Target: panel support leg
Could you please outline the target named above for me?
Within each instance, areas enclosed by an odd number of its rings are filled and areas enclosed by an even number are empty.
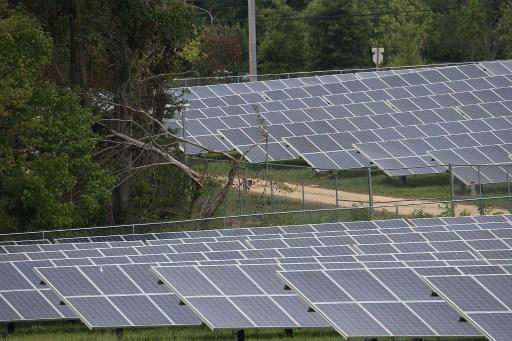
[[[245,341],[245,333],[243,329],[234,331],[233,332],[235,338],[235,341]]]
[[[5,328],[5,335],[13,335],[15,332],[15,323],[13,322],[8,322],[10,323],[6,323]]]
[[[365,336],[364,341],[378,341],[377,338],[370,337],[366,337]]]
[[[284,333],[286,337],[293,337],[293,329],[284,329]]]
[[[406,185],[407,183],[407,177],[405,176],[400,176],[400,184],[402,185]]]
[[[118,329],[113,329],[112,332],[112,336],[116,337],[118,339],[122,339],[123,337],[123,329],[121,328],[116,328]]]

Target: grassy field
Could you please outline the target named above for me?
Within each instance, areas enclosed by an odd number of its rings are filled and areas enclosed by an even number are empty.
[[[6,337],[5,340],[12,341],[112,341],[120,339],[116,336],[113,336],[110,330],[100,330],[91,332],[78,322],[64,324],[36,324],[32,325],[18,326],[14,335]],[[184,327],[168,328],[161,328],[125,330],[122,339],[128,341],[200,341],[234,340],[234,338],[231,331],[212,331],[205,326],[185,328]],[[283,330],[250,330],[246,332],[246,340],[250,341],[254,340],[265,341],[287,340],[302,341],[327,341],[342,340],[342,337],[332,329],[307,329],[303,330],[295,329],[293,332],[293,338],[284,336]],[[379,341],[392,341],[410,340],[410,338],[379,338]],[[454,340],[456,339],[434,338],[423,338],[424,341],[441,341]],[[484,338],[459,338],[455,340],[476,341],[480,341]],[[362,338],[353,338],[354,341],[362,341]]]

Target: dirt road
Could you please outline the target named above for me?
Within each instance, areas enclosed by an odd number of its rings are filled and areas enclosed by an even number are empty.
[[[304,197],[304,202],[321,204],[327,207],[336,207],[336,190],[332,189],[315,186],[304,186],[304,196],[302,192],[302,187],[295,184],[287,183],[280,183],[274,186],[273,196],[285,198],[292,200],[302,201]],[[413,200],[406,198],[375,195],[373,197],[375,207],[379,210],[401,215],[412,215],[415,211],[421,210],[425,213],[435,215],[439,215],[445,208],[434,202],[419,200]],[[356,205],[367,206],[369,197],[368,194],[357,193],[338,190],[338,207],[353,207]],[[265,181],[260,179],[248,179],[251,183],[248,189],[250,193],[261,194],[264,192],[270,193],[269,185],[265,188]],[[456,214],[463,212],[466,214],[478,215],[479,211],[477,205],[460,204],[456,204]],[[238,185],[238,179],[234,182]]]

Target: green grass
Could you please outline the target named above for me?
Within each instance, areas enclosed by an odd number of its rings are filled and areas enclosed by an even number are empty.
[[[104,330],[90,331],[78,322],[63,324],[44,324],[22,325],[18,326],[14,335],[5,338],[6,341],[110,341],[118,340],[117,336],[113,336],[110,330]],[[231,331],[212,331],[204,326],[201,327],[181,327],[161,328],[139,329],[125,329],[122,340],[131,341],[199,341],[234,340],[234,338]],[[250,330],[246,331],[246,340],[250,341],[254,340],[265,341],[287,340],[302,341],[327,341],[342,340],[342,337],[332,329],[293,329],[294,334],[293,338],[285,337],[283,331],[278,329],[274,330]],[[483,340],[483,338],[459,338],[455,339],[435,338],[423,338],[424,341],[469,340]],[[409,340],[411,338],[379,338],[379,341],[385,341],[392,340],[396,341]],[[350,340],[358,341],[362,340],[362,338],[354,338]]]

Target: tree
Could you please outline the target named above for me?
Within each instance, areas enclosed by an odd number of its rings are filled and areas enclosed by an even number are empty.
[[[498,22],[497,26],[497,30],[499,37],[499,43],[503,46],[502,53],[502,58],[512,58],[512,2],[504,2],[500,8],[501,16]]]
[[[467,4],[462,11],[458,22],[456,34],[459,40],[465,43],[462,45],[465,57],[473,61],[480,60],[485,57],[486,16],[485,11],[478,0],[468,0]]]
[[[362,2],[355,0],[311,0],[303,13],[305,30],[306,67],[311,70],[321,70],[337,68],[360,67],[369,66],[371,62],[370,45],[370,24],[368,16],[358,14],[366,8]]]
[[[297,13],[283,0],[273,0],[272,7],[259,10],[262,17],[262,32],[259,40],[258,55],[261,73],[278,73],[302,71],[304,62],[304,32],[302,23],[297,20]]]
[[[93,132],[92,127],[98,117],[88,109],[81,107],[79,97],[68,90],[58,90],[52,83],[41,79],[49,60],[52,47],[51,41],[35,20],[19,12],[8,9],[5,0],[0,0],[0,81],[0,227],[16,231],[87,224],[95,221],[93,217],[98,216],[110,199],[111,176],[91,159],[98,136]]]
[[[188,62],[198,75],[203,76],[219,76],[237,74],[239,73],[241,61],[241,46],[239,38],[236,33],[218,25],[205,27],[201,30],[195,29],[196,33],[194,37],[187,43],[180,55],[184,60]]]
[[[426,40],[432,20],[431,13],[427,10],[425,11],[426,6],[422,0],[391,0],[386,3],[385,10],[386,14],[380,17],[378,21],[375,42],[374,44],[385,48],[385,57],[386,65],[418,65],[424,63],[423,52]]]

